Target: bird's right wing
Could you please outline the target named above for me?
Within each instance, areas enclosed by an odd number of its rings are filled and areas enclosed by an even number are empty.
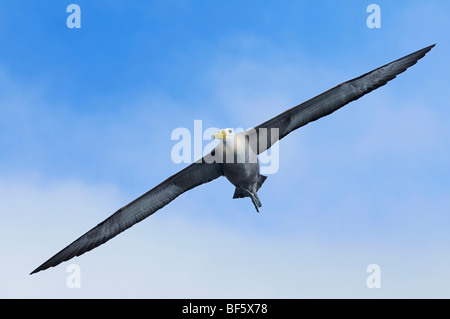
[[[170,202],[183,193],[195,187],[213,180],[223,175],[221,166],[212,160],[210,153],[200,161],[194,163],[177,173],[132,202],[121,208],[115,213],[79,238],[33,271],[31,274],[38,272],[57,265],[62,262],[82,254],[99,246],[135,224],[149,216]]]
[[[259,125],[240,134],[246,135],[249,139],[253,149],[259,154],[270,148],[275,142],[281,139],[294,130],[324,116],[328,115],[349,103],[382,86],[413,65],[436,45],[432,45],[397,60],[349,81],[343,83],[299,105],[292,108],[269,120]]]

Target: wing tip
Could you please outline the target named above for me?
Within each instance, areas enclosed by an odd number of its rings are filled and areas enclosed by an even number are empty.
[[[431,49],[435,47],[437,43],[435,43],[433,44],[428,46],[422,49],[410,54],[410,55],[405,57],[405,58],[413,56],[415,57],[415,60],[416,62],[424,57]],[[414,62],[411,66],[414,64],[415,64]]]
[[[436,43],[433,44],[428,46],[421,50],[424,51],[425,55],[427,53],[438,44]]]
[[[46,261],[45,263],[41,265],[31,272],[29,275],[32,275],[39,272],[55,266],[56,265],[48,265]]]
[[[32,275],[41,271],[42,270],[44,270],[44,268],[40,268],[43,266],[41,266],[32,271],[29,275]]]
[[[425,54],[428,52],[438,44],[436,43],[430,45],[426,47],[424,47],[424,48],[413,53],[411,54],[417,53],[421,53],[423,52]]]

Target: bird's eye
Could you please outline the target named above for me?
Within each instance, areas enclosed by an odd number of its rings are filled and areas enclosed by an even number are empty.
[[[232,133],[232,130],[229,130],[229,133]]]

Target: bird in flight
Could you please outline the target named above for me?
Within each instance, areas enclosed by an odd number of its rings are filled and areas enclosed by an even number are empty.
[[[151,215],[185,192],[198,186],[224,176],[236,187],[233,198],[240,198],[249,197],[258,213],[262,205],[257,192],[266,179],[259,171],[258,155],[268,149],[276,142],[291,132],[313,121],[330,114],[349,103],[382,86],[413,65],[436,45],[431,45],[339,85],[303,103],[298,105],[255,127],[240,133],[228,128],[215,133],[213,137],[222,141],[213,150],[202,158],[167,179],[143,195],[121,208],[108,218],[87,232],[34,270],[31,274],[50,268],[93,249],[103,244],[120,233]]]

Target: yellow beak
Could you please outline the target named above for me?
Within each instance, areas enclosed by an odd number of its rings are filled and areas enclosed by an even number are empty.
[[[225,140],[226,136],[226,134],[225,130],[221,130],[221,132],[215,133],[213,135],[213,139],[220,139]]]

